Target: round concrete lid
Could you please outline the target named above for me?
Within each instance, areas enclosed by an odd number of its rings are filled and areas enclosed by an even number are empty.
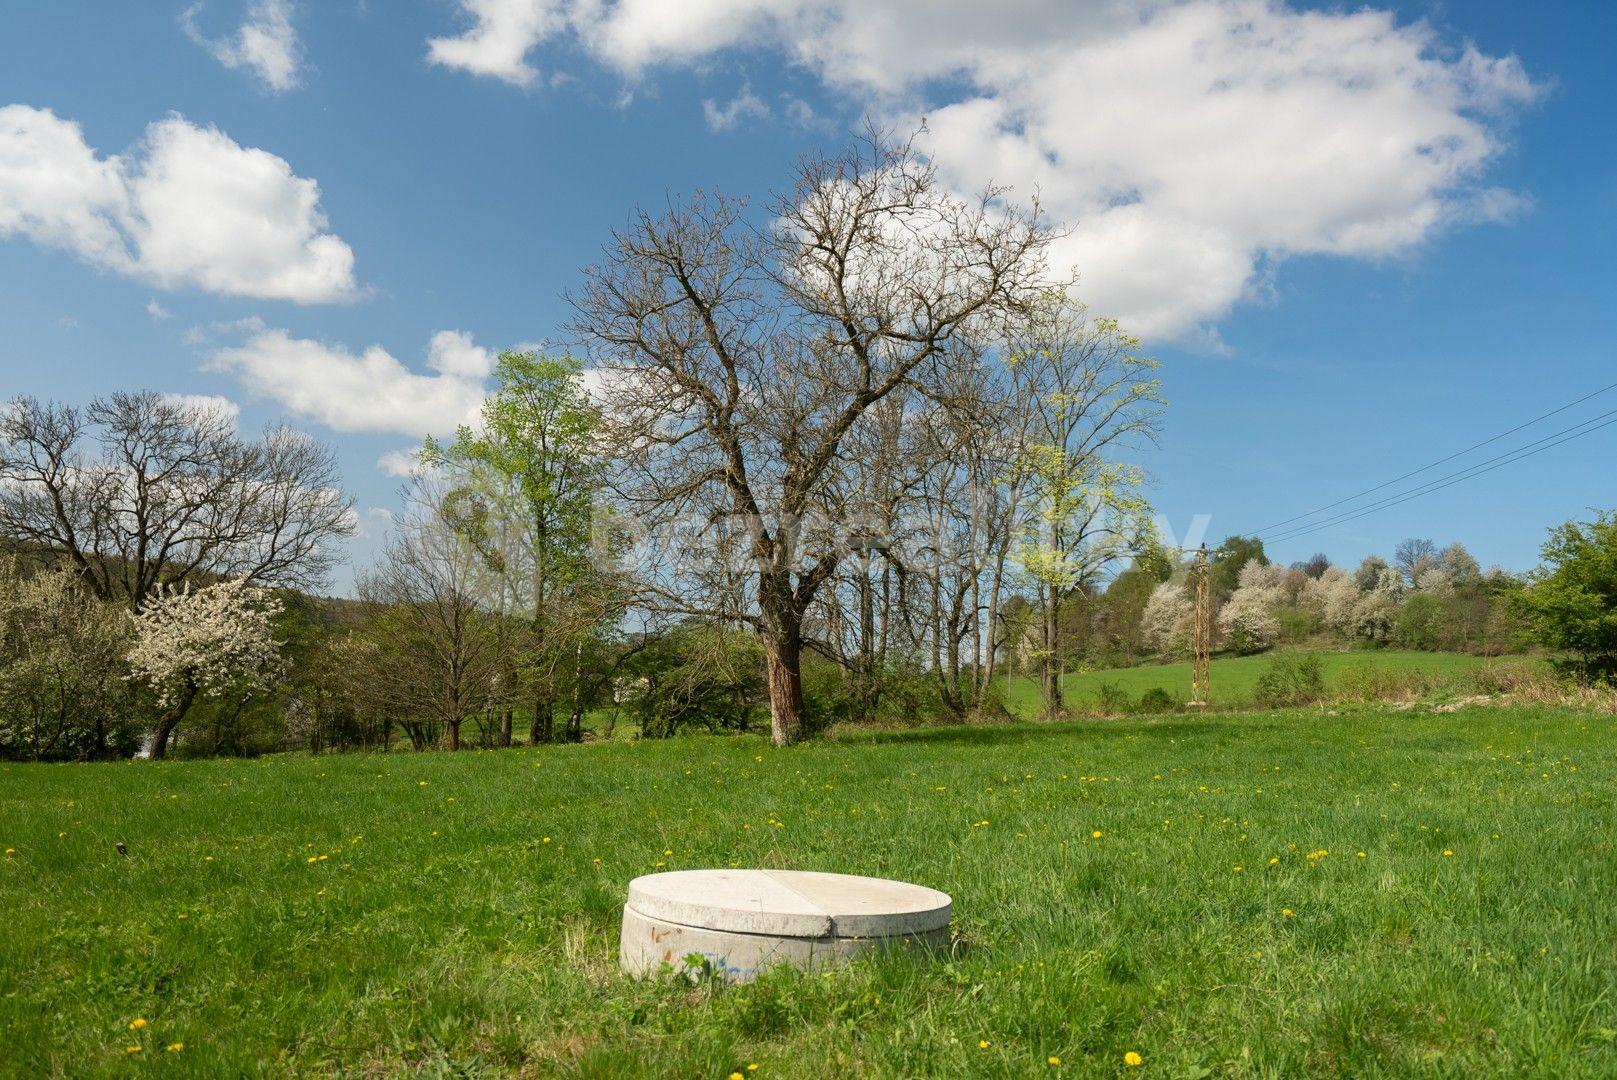
[[[713,930],[807,938],[886,937],[927,932],[947,926],[951,916],[951,897],[939,891],[898,881],[842,874],[777,870],[729,869],[677,871],[642,876],[629,882],[628,905],[640,914],[666,922]]]

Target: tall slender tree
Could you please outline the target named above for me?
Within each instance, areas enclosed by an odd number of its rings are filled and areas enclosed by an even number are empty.
[[[505,650],[512,663],[505,680],[527,687],[531,710],[530,743],[552,740],[558,669],[580,655],[579,637],[610,617],[612,607],[591,577],[592,506],[601,474],[595,441],[599,417],[584,386],[582,364],[577,358],[525,352],[502,352],[494,369],[495,389],[483,404],[480,430],[462,426],[452,443],[428,439],[421,454],[424,464],[441,470],[453,491],[445,509],[493,568],[491,605],[501,613],[526,609],[529,635],[522,648]],[[503,711],[498,742],[511,744],[511,710]]]

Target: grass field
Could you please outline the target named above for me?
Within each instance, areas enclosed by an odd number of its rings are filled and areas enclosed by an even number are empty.
[[[0,768],[0,979],[0,1070],[26,1076],[359,1074],[716,1077],[1134,1075],[1617,1075],[1617,733],[1612,716],[1557,710],[1390,711],[1366,707],[1326,713],[1237,714],[854,736],[778,752],[754,736],[500,752]],[[931,964],[904,957],[867,961],[825,976],[780,971],[747,988],[629,980],[615,970],[616,921],[628,879],[657,869],[735,864],[874,873],[936,885],[956,898],[956,955]]]
[[[1346,652],[1321,650],[1315,654],[1321,659],[1328,685],[1340,684],[1344,679],[1373,672],[1397,674],[1412,673],[1443,679],[1462,675],[1490,664],[1520,666],[1534,661],[1517,656],[1490,659],[1461,654],[1392,650]],[[1068,673],[1064,687],[1071,708],[1095,708],[1103,682],[1115,684],[1136,700],[1148,689],[1161,688],[1178,700],[1187,700],[1192,679],[1189,662],[1166,664],[1146,664],[1135,667]],[[1225,706],[1250,706],[1258,678],[1273,660],[1272,655],[1215,658],[1209,665],[1212,703]],[[1038,678],[1018,676],[1006,680],[1006,706],[1017,716],[1034,719],[1041,711],[1041,690]]]

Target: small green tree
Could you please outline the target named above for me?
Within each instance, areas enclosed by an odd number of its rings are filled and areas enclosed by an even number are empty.
[[[1617,676],[1617,513],[1602,510],[1592,522],[1569,521],[1552,529],[1541,553],[1546,564],[1531,575],[1528,587],[1516,596],[1515,607],[1531,637],[1543,646],[1573,655],[1567,665],[1583,678],[1609,680]]]
[[[590,583],[592,506],[600,471],[590,446],[600,419],[582,384],[582,361],[527,352],[504,352],[494,369],[495,390],[483,405],[481,431],[462,426],[450,444],[428,439],[421,454],[424,464],[441,470],[456,492],[447,502],[457,527],[480,549],[492,570],[496,595],[486,599],[500,612],[527,611],[528,640],[505,654],[524,660],[505,675],[508,687],[525,687],[531,708],[530,743],[550,742],[558,687],[565,675],[557,668],[583,656],[577,638],[611,617],[612,605],[602,603],[599,590],[589,589],[589,604],[575,604]],[[511,708],[503,709],[499,743],[511,742]],[[580,620],[581,610],[599,614]]]

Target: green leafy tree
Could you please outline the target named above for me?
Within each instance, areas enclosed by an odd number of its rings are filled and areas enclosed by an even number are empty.
[[[1531,637],[1546,647],[1572,654],[1570,666],[1585,678],[1610,680],[1617,676],[1617,512],[1603,511],[1591,522],[1569,521],[1551,530],[1541,553],[1546,564],[1530,576],[1528,587],[1516,596],[1515,607]]]
[[[1271,563],[1265,552],[1262,540],[1255,536],[1231,535],[1209,553],[1209,585],[1215,604],[1221,604],[1239,588],[1241,571],[1250,562],[1255,561],[1263,567]]]
[[[1038,649],[1046,714],[1054,718],[1064,711],[1062,679],[1068,657],[1061,612],[1070,599],[1093,591],[1113,571],[1156,540],[1151,509],[1144,495],[1145,470],[1116,459],[1123,450],[1154,441],[1162,405],[1156,360],[1141,353],[1139,339],[1124,332],[1114,318],[1092,317],[1082,305],[1057,292],[1050,294],[1007,349],[1007,362],[1023,387],[1029,415],[1013,478],[1025,485],[1029,522],[1017,557],[1038,590],[1042,617]]]
[[[531,711],[530,742],[551,742],[559,684],[578,678],[565,667],[583,655],[579,638],[612,618],[613,606],[602,599],[591,561],[592,507],[600,472],[591,446],[600,419],[582,383],[582,361],[566,356],[545,356],[530,352],[501,353],[494,370],[495,389],[483,405],[481,430],[462,427],[448,444],[428,438],[421,455],[425,465],[442,470],[454,489],[445,510],[461,533],[475,544],[492,570],[490,604],[502,614],[525,613],[527,636],[522,648],[502,651],[524,659],[505,674],[507,687],[525,689]],[[511,707],[503,711],[499,744],[511,743]]]

